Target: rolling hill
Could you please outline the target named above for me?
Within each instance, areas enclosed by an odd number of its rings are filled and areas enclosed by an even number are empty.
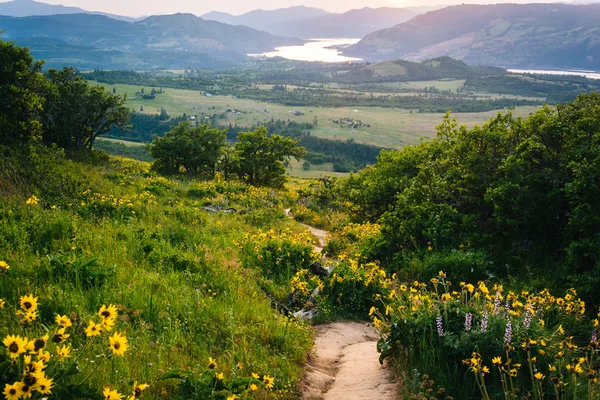
[[[93,11],[89,11],[76,7],[57,5],[34,1],[35,0],[14,0],[8,2],[0,3],[0,15],[16,17],[41,16],[63,14],[77,14],[84,13],[102,15],[115,19],[126,21],[134,21],[135,19],[130,17],[111,14]]]
[[[528,4],[499,4],[495,5],[460,5],[429,12],[404,23],[368,35],[358,43],[344,51],[345,55],[359,57],[372,61],[378,61],[402,58],[410,60],[420,60],[443,56],[449,56],[473,64],[509,67],[562,68],[577,68],[600,69],[600,5]]]
[[[255,10],[239,16],[218,12],[213,12],[203,15],[202,18],[238,25],[243,25],[264,30],[275,35],[283,36],[309,38],[331,38],[338,37],[359,38],[377,30],[389,27],[408,20],[417,15],[418,12],[403,8],[392,8],[388,7],[355,9],[341,14],[327,12],[322,10],[300,6],[268,11],[262,10]]]
[[[394,82],[423,81],[443,79],[467,79],[484,76],[501,75],[506,74],[506,70],[501,68],[491,67],[483,67],[468,65],[464,62],[445,56],[427,60],[420,62],[414,62],[406,60],[398,60],[386,61],[360,66],[345,73],[336,75],[336,81],[344,83],[373,83]]]
[[[30,45],[33,55],[47,60],[49,65],[64,63],[82,68],[206,68],[230,66],[247,60],[246,54],[265,52],[281,45],[303,43],[300,39],[282,38],[244,26],[233,26],[213,21],[206,21],[191,14],[181,14],[154,16],[135,22],[125,22],[98,15],[84,14],[61,15],[28,17],[22,18],[0,17],[0,28],[5,31],[3,39],[14,40],[17,44]]]

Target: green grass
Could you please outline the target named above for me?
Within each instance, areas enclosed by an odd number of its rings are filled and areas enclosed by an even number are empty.
[[[157,96],[156,100],[145,100],[135,97],[135,92],[140,90],[138,86],[116,84],[107,86],[110,90],[114,86],[118,94],[128,94],[128,105],[138,111],[142,105],[144,112],[158,114],[162,106],[172,115],[180,115],[185,112],[189,115],[209,115],[225,113],[228,108],[240,110],[241,114],[227,113],[226,119],[220,121],[222,125],[237,124],[243,126],[250,126],[270,120],[271,118],[312,123],[314,118],[318,118],[318,127],[313,133],[319,137],[344,140],[353,139],[359,142],[385,147],[400,148],[405,145],[419,143],[422,138],[432,138],[435,134],[435,127],[441,123],[442,115],[434,113],[410,113],[410,110],[376,107],[348,107],[332,108],[310,107],[291,107],[223,96],[204,97],[199,92],[189,90],[165,89],[165,93]],[[471,126],[481,123],[496,115],[497,111],[476,113],[456,113],[457,121]],[[332,121],[342,118],[350,118],[359,119],[371,126],[355,129],[341,127]],[[415,82],[410,84],[416,85],[431,86],[434,82],[451,87],[457,86],[460,81],[427,81],[427,84]],[[533,106],[515,108],[515,115],[526,116],[538,108]],[[304,116],[294,116],[293,112],[297,109],[303,110]],[[148,91],[152,88],[144,88]]]
[[[195,377],[207,371],[208,357],[215,357],[227,383],[234,377],[248,377],[253,372],[276,377],[275,391],[260,389],[256,398],[294,398],[303,361],[311,343],[310,328],[302,323],[289,321],[272,308],[261,288],[266,279],[259,270],[240,266],[238,244],[246,234],[265,229],[302,229],[282,213],[290,194],[270,190],[249,188],[242,184],[207,183],[158,177],[148,173],[146,164],[123,160],[102,167],[66,162],[58,168],[77,172],[83,182],[75,197],[51,202],[41,196],[38,205],[25,205],[25,197],[13,196],[0,198],[0,259],[11,265],[9,272],[0,276],[0,297],[7,303],[1,314],[0,338],[8,334],[42,335],[45,329],[54,330],[55,313],[70,315],[74,325],[70,329],[73,358],[80,357],[81,374],[71,378],[78,384],[96,365],[89,360],[100,363],[90,381],[96,387],[111,386],[125,393],[131,381],[151,383],[151,387],[144,397],[151,399],[176,398],[176,380],[158,380],[166,371],[189,370]],[[127,335],[131,348],[124,356],[105,361],[95,356],[105,353],[107,338],[103,336],[82,349],[85,340],[83,330],[102,304],[117,304],[121,316],[114,329]],[[24,332],[15,315],[19,297],[30,293],[40,298],[39,320]],[[99,282],[74,266],[96,258],[103,277]],[[248,211],[242,215],[212,214],[200,209],[206,203]]]

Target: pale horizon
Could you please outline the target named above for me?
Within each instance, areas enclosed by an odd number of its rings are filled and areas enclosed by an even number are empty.
[[[555,1],[549,0],[529,1],[525,0],[487,1],[433,0],[343,0],[328,1],[325,6],[321,0],[305,0],[301,2],[294,0],[257,0],[253,1],[231,0],[222,1],[219,6],[199,3],[191,0],[173,0],[167,3],[157,2],[148,3],[142,0],[131,0],[127,1],[117,0],[46,0],[42,1],[34,0],[43,3],[81,8],[88,11],[109,13],[124,16],[137,17],[153,15],[183,13],[191,13],[199,16],[212,11],[226,12],[236,16],[256,9],[271,10],[303,5],[307,7],[319,8],[329,12],[340,13],[355,9],[367,7],[373,8],[384,7],[394,7],[398,8],[409,7],[444,6],[459,4],[486,4],[515,3],[572,3],[572,1]],[[5,3],[13,0],[0,0],[0,3]],[[19,1],[32,1],[30,0],[15,0]]]

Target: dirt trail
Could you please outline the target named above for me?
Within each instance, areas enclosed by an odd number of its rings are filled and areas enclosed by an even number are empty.
[[[391,400],[396,398],[397,389],[392,372],[385,366],[380,365],[376,348],[378,337],[374,329],[365,323],[353,322],[336,322],[328,324],[317,326],[314,345],[305,368],[305,374],[302,384],[302,399],[309,400]],[[315,250],[320,252],[325,244],[326,231],[302,224],[308,229],[319,239],[319,247],[315,245]],[[284,211],[290,217],[290,208]]]

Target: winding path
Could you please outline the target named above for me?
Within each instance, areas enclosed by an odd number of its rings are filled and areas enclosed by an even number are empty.
[[[316,333],[314,345],[305,367],[305,373],[301,386],[303,400],[392,400],[396,398],[397,388],[392,372],[385,364],[381,366],[378,360],[376,345],[378,338],[376,331],[365,323],[341,321],[315,327]],[[326,231],[302,224],[308,229],[319,239],[319,246],[315,246],[315,250],[320,252],[325,244]],[[290,208],[284,211],[290,217]]]

